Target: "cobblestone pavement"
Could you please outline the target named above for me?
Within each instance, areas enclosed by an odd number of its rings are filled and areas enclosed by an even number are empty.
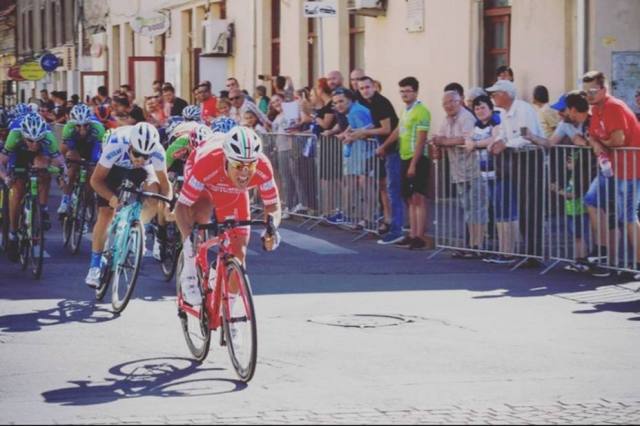
[[[390,410],[368,408],[340,409],[327,411],[305,410],[278,410],[247,413],[234,412],[168,416],[122,417],[80,417],[66,420],[56,419],[55,424],[484,424],[495,425],[518,424],[640,424],[640,401],[610,401],[602,399],[585,403],[572,403],[558,402],[548,405],[515,405],[505,404],[493,407],[477,407],[471,408],[455,405],[444,407],[425,408],[413,407]]]

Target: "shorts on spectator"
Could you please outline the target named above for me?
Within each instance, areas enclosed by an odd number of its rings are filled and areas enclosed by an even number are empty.
[[[496,179],[494,191],[494,209],[496,222],[512,222],[518,220],[518,208],[517,189],[514,183],[511,179]]]
[[[416,164],[416,175],[412,178],[408,178],[407,173],[412,160],[401,160],[401,192],[403,199],[408,200],[415,192],[425,196],[427,195],[429,174],[430,170],[430,160],[422,155]]]
[[[371,142],[363,140],[356,140],[351,145],[351,152],[349,156],[343,158],[344,175],[365,175],[369,173],[371,169],[371,159],[374,153],[373,148],[374,145]]]
[[[618,180],[616,183],[616,205],[619,222],[624,224],[638,222],[638,204],[640,200],[640,180]]]
[[[487,182],[481,178],[475,178],[473,180],[456,184],[457,194],[459,200],[461,201],[464,213],[464,222],[470,224],[488,224],[488,189]]]

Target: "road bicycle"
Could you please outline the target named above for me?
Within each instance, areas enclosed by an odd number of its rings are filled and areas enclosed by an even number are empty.
[[[22,270],[26,270],[30,264],[32,275],[37,279],[41,278],[45,248],[45,238],[44,236],[45,226],[39,200],[39,192],[38,181],[40,176],[44,174],[60,174],[60,168],[51,166],[49,167],[35,167],[19,168],[17,167],[13,169],[14,174],[26,176],[28,180],[28,188],[21,202],[18,220],[18,228],[17,233],[19,260]]]
[[[178,314],[187,346],[194,357],[200,362],[205,359],[209,351],[212,332],[222,327],[219,340],[222,347],[226,345],[233,366],[238,376],[247,383],[254,375],[257,357],[257,338],[256,317],[249,278],[244,267],[238,259],[230,253],[230,230],[242,226],[260,225],[265,226],[268,235],[274,235],[273,219],[270,215],[268,221],[238,221],[231,219],[204,225],[196,225],[192,235],[196,257],[197,278],[203,299],[200,307],[194,307],[183,300],[180,276],[180,272],[184,263],[184,251],[180,257],[176,281],[178,306]],[[209,263],[207,251],[217,246],[218,250],[216,260]]]
[[[119,200],[126,205],[118,210],[107,231],[107,238],[101,264],[101,273],[99,286],[96,290],[96,300],[103,300],[109,286],[111,286],[111,302],[114,312],[119,313],[125,309],[133,293],[139,272],[144,251],[144,229],[140,219],[144,198],[153,198],[171,204],[172,200],[162,195],[137,189],[131,181],[125,179],[119,191]]]
[[[72,254],[77,254],[80,250],[83,235],[91,223],[92,219],[95,215],[95,197],[90,188],[88,181],[89,170],[95,167],[95,163],[89,162],[85,160],[75,160],[67,159],[67,164],[77,164],[79,167],[79,176],[72,189],[69,209],[66,213],[62,215],[62,229],[64,246],[68,246]]]

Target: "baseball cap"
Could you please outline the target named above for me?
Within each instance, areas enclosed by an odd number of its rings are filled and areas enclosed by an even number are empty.
[[[486,92],[492,92],[503,91],[510,94],[512,98],[516,98],[516,88],[514,83],[508,80],[498,80],[493,86],[486,88]]]
[[[552,108],[558,111],[564,111],[566,108],[566,99],[567,95],[563,93],[555,103],[551,105],[551,109]]]

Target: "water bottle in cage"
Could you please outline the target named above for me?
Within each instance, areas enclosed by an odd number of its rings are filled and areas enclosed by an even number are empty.
[[[613,171],[611,162],[608,156],[604,153],[600,153],[598,156],[598,162],[601,172],[605,177],[609,178],[613,176]]]

